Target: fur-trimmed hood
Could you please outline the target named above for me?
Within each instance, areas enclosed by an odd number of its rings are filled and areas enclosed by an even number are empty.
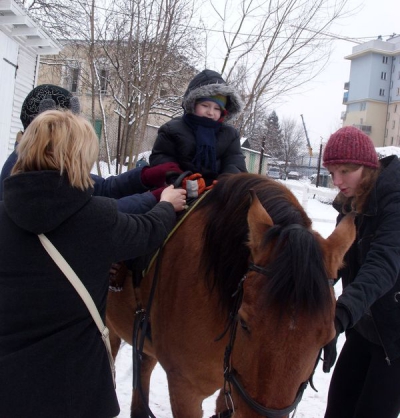
[[[237,91],[233,87],[226,84],[226,83],[220,74],[212,70],[205,69],[194,77],[190,83],[183,97],[182,106],[186,113],[194,113],[195,103],[197,99],[218,95],[222,95],[227,97],[226,109],[228,113],[224,120],[232,118],[241,112],[243,106],[241,98]]]

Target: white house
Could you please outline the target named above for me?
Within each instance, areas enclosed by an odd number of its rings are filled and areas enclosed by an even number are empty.
[[[39,59],[41,55],[59,54],[61,48],[59,44],[36,22],[20,4],[13,0],[0,0],[0,170],[8,156],[14,148],[15,139],[18,132],[22,127],[19,117],[22,104],[26,96],[36,85]]]

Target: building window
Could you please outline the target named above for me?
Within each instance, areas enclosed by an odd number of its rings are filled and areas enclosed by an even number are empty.
[[[386,64],[388,63],[388,57],[386,56],[381,57],[383,58],[382,61],[385,65]]]
[[[366,102],[360,102],[360,111],[365,111],[366,109]]]
[[[398,87],[397,90],[397,96],[399,96],[400,94],[400,87]]]
[[[379,92],[379,96],[385,96],[385,89],[380,89]]]
[[[396,114],[397,110],[397,104],[395,104],[395,109],[394,111]]]
[[[78,93],[79,81],[80,69],[78,65],[78,62],[74,62],[69,65],[70,66],[65,67],[64,77],[64,85],[66,89],[73,93]]]
[[[386,80],[386,72],[381,72],[381,78],[382,80]]]
[[[71,86],[70,91],[73,93],[77,93],[78,89],[79,70],[79,68],[72,68],[71,71]]]
[[[109,71],[105,69],[101,69],[100,72],[99,76],[100,80],[100,89],[102,94],[107,94],[108,81],[109,75]]]
[[[392,129],[395,129],[395,120],[393,120],[392,123]]]

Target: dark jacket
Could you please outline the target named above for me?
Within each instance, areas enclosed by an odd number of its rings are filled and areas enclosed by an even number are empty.
[[[389,361],[400,357],[400,162],[396,156],[390,156],[381,160],[382,170],[372,191],[368,201],[365,213],[356,217],[357,235],[355,242],[347,253],[344,260],[345,266],[340,272],[344,290],[337,302],[337,307],[347,313],[350,327],[352,326],[366,338],[383,346]]]
[[[106,179],[93,174],[92,177],[95,182],[93,195],[109,197],[117,200],[117,204],[118,210],[124,213],[133,213],[138,214],[145,213],[156,205],[157,201],[155,197],[150,193],[144,193],[148,191],[141,181],[141,168],[137,168],[128,171],[117,176],[111,176]],[[0,177],[0,202],[3,198],[3,181],[10,176],[11,171],[17,160],[17,152],[14,150],[7,159],[2,169]]]
[[[151,167],[157,165],[167,162],[175,162],[179,164],[180,168],[184,171],[190,170],[193,173],[199,172],[193,162],[196,152],[196,140],[193,130],[184,122],[182,117],[171,120],[160,127],[150,158]],[[225,173],[232,173],[247,172],[245,163],[245,159],[241,151],[238,131],[231,126],[223,124],[216,136],[216,165],[217,173],[203,167],[200,171],[208,185],[220,174]]]
[[[4,181],[4,200],[0,204],[0,417],[15,418],[90,418],[115,417],[119,410],[105,347],[98,330],[86,306],[72,286],[43,248],[36,234],[44,232],[75,271],[91,295],[103,319],[105,314],[110,263],[147,254],[159,247],[175,224],[176,217],[172,204],[165,202],[159,203],[145,215],[129,215],[118,212],[115,202],[109,198],[91,196],[93,190],[83,191],[70,187],[66,178],[53,171],[43,171],[14,175]]]

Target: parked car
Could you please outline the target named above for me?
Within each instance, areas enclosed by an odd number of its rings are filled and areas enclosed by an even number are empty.
[[[275,179],[281,179],[281,173],[279,168],[275,167],[270,167],[267,172],[267,175],[272,178]]]
[[[287,178],[289,179],[298,180],[300,179],[300,173],[296,171],[290,171],[288,174]]]

